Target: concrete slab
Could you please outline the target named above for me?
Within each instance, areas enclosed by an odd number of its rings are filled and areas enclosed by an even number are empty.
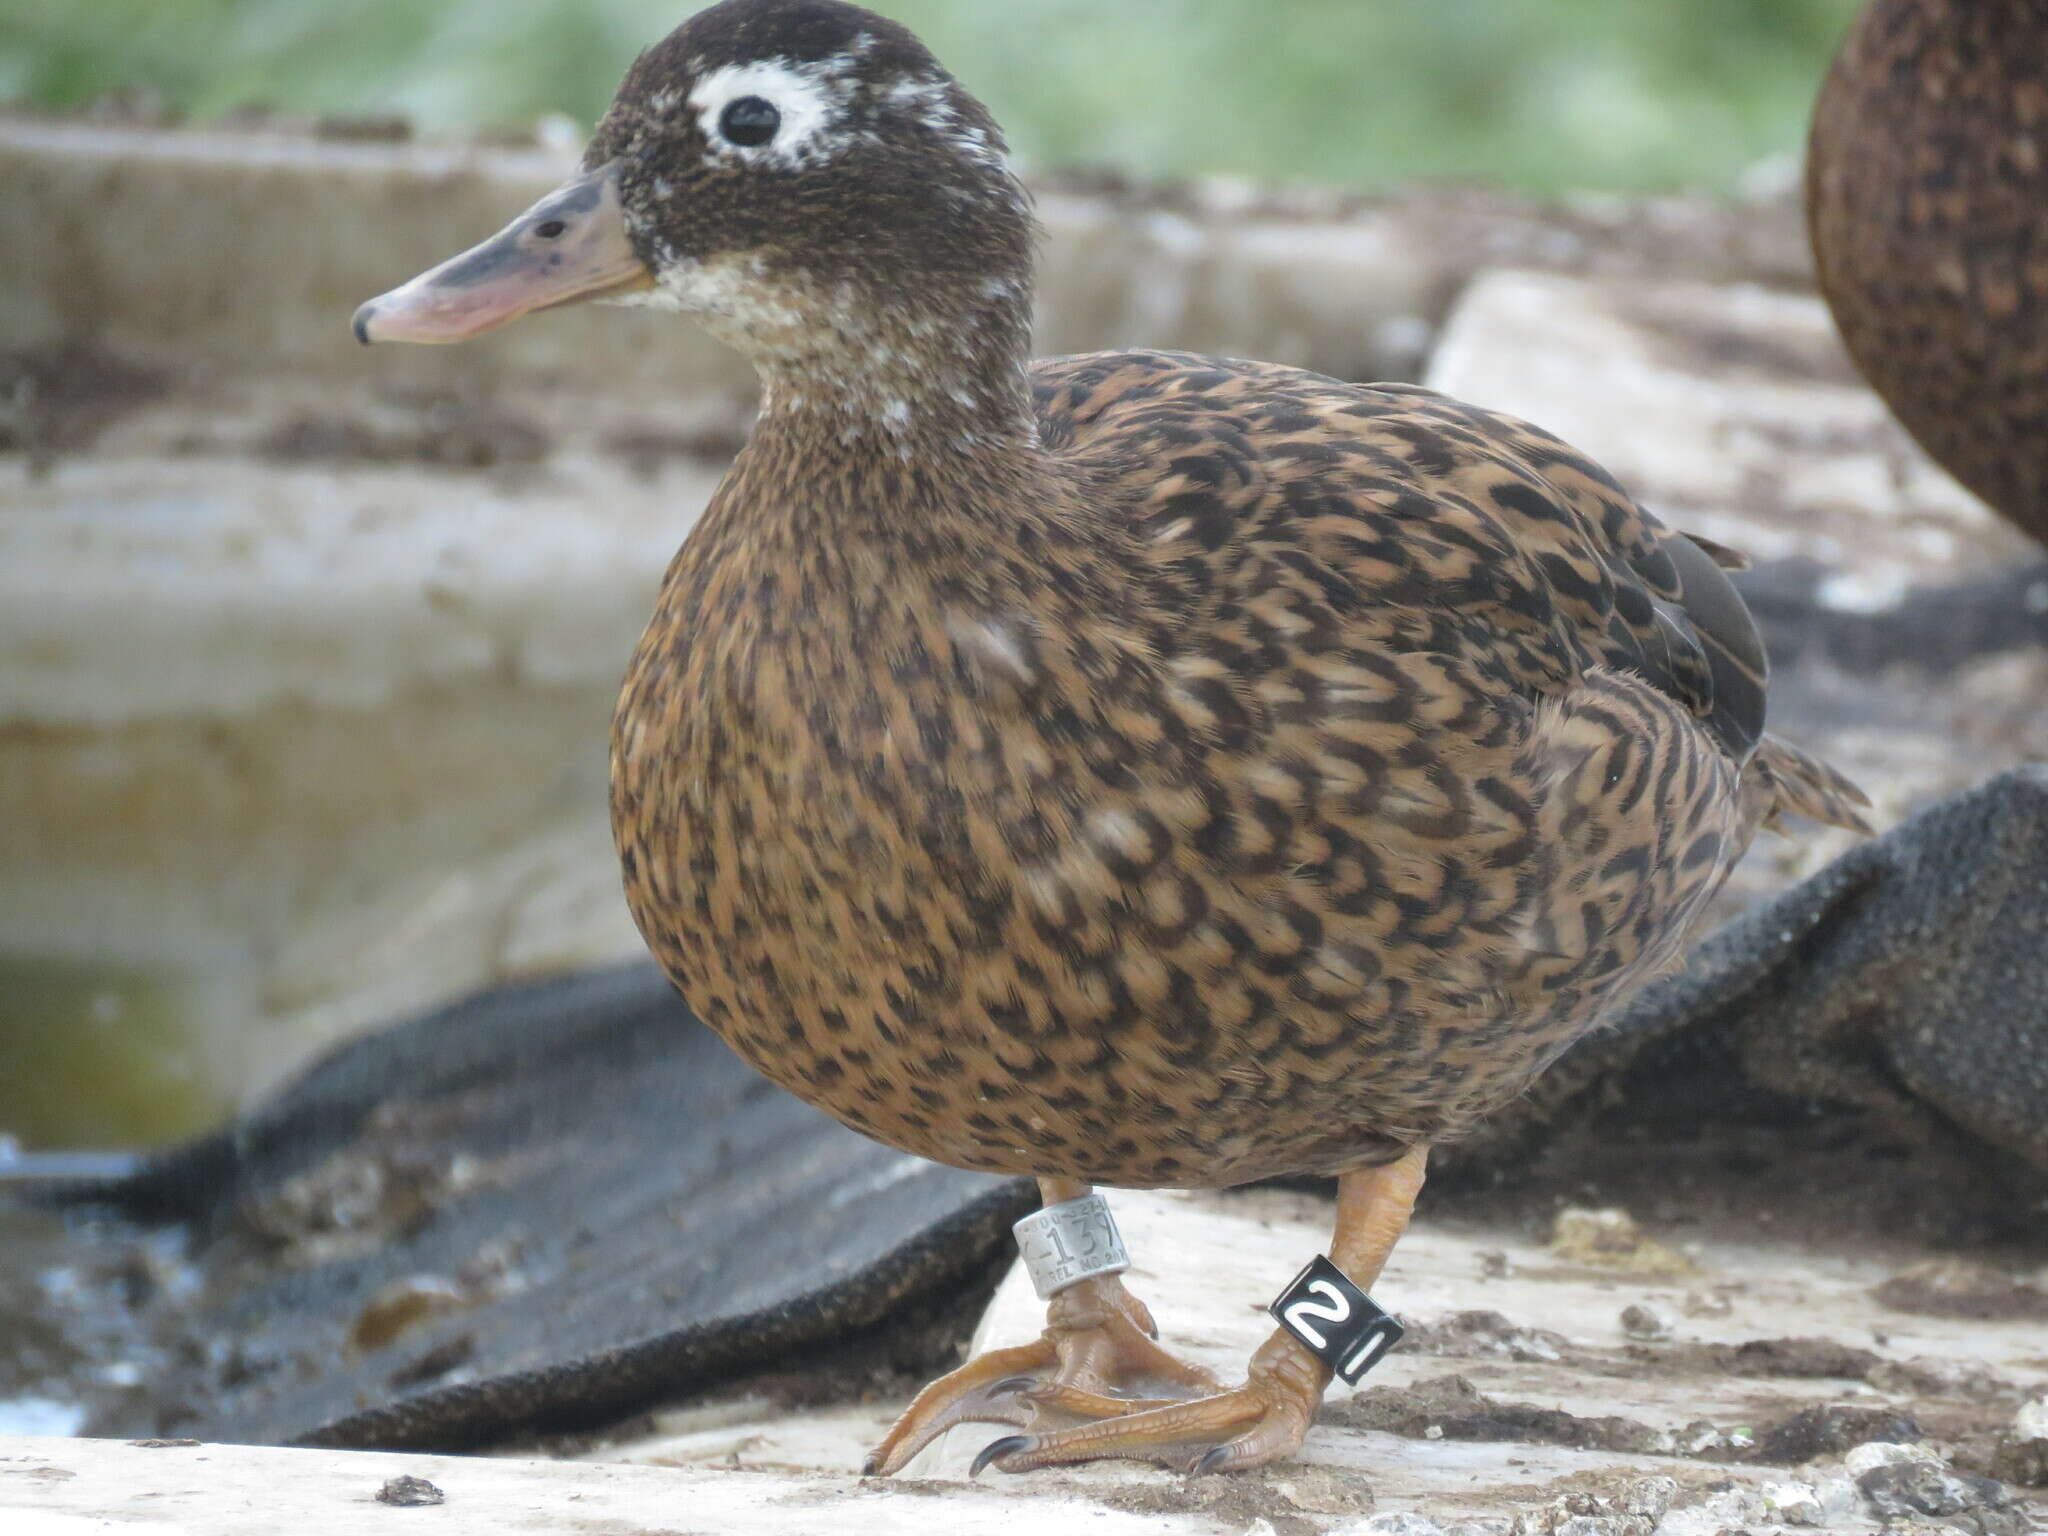
[[[1447,322],[1425,379],[1429,387],[1537,422],[1598,461],[1661,517],[1745,552],[1759,563],[1803,556],[1848,571],[1830,596],[1841,606],[1882,607],[1914,583],[1935,584],[2032,559],[2036,548],[1924,456],[1856,373],[1821,301],[1810,294],[1748,285],[1496,270],[1474,281]]]
[[[423,1529],[449,1536],[576,1532],[578,1536],[678,1536],[682,1533],[813,1533],[857,1528],[873,1536],[1001,1536],[1082,1528],[1094,1536],[1211,1536],[1230,1527],[1199,1515],[1162,1516],[1119,1511],[1076,1494],[1033,1495],[992,1487],[948,1490],[943,1498],[913,1485],[889,1486],[842,1477],[785,1477],[744,1472],[563,1464],[539,1461],[62,1440],[0,1439],[0,1526],[12,1536],[71,1536],[112,1529],[142,1536],[271,1536],[296,1529],[328,1536],[383,1536]],[[397,1478],[417,1478],[442,1495],[439,1503],[406,1505],[378,1501],[380,1492]],[[432,1498],[431,1492],[415,1491],[391,1497]]]

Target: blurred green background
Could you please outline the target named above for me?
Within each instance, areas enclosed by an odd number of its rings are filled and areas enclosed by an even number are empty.
[[[1835,42],[1862,0],[882,0],[880,8],[913,26],[1008,125],[1019,153],[1033,167],[1112,166],[1148,177],[1210,172],[1377,187],[1420,178],[1475,180],[1527,189],[1732,187],[1750,165],[1797,151],[1813,93]],[[678,0],[0,0],[0,96],[77,106],[117,89],[145,91],[201,118],[259,104],[293,113],[405,112],[430,131],[524,125],[549,112],[592,122],[633,54],[695,7]]]

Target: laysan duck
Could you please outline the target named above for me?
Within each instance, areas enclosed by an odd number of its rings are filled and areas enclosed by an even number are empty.
[[[693,1008],[765,1076],[873,1138],[952,1166],[1037,1177],[1050,1213],[1084,1208],[1092,1186],[1223,1187],[1283,1174],[1337,1177],[1336,1234],[1311,1302],[1370,1287],[1409,1218],[1429,1150],[1512,1096],[1631,990],[1673,964],[1705,904],[1758,828],[1786,811],[1859,826],[1853,787],[1764,730],[1766,663],[1755,627],[1711,548],[1661,526],[1591,461],[1532,425],[1407,385],[1358,386],[1283,366],[1144,350],[1030,361],[1035,223],[992,117],[904,27],[840,0],[726,0],[691,19],[634,62],[574,178],[487,241],[360,309],[361,340],[456,341],[573,299],[621,298],[687,313],[755,362],[763,388],[759,424],[671,565],[625,682],[613,729],[612,812],[628,898],[650,948]],[[978,1459],[1008,1471],[1113,1456],[1227,1470],[1283,1459],[1299,1446],[1335,1368],[1324,1334],[1281,1326],[1231,1387],[1158,1344],[1148,1312],[1111,1269],[1053,1288],[1042,1338],[982,1355],[924,1390],[874,1453],[869,1470],[887,1475],[956,1422],[1011,1425]]]
[[[1830,69],[1814,114],[1807,165],[1806,208],[1820,286],[1859,368],[1918,442],[1965,486],[2036,538],[2048,543],[2048,0],[1876,0],[1858,17]]]

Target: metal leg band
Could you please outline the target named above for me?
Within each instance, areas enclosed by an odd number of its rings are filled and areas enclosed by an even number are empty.
[[[1046,1207],[1017,1222],[1013,1229],[1023,1261],[1041,1301],[1086,1279],[1129,1269],[1129,1258],[1105,1197],[1095,1192],[1081,1198]]]
[[[1355,1383],[1394,1347],[1405,1331],[1401,1324],[1377,1305],[1325,1256],[1311,1262],[1268,1309],[1271,1316],[1347,1384]]]

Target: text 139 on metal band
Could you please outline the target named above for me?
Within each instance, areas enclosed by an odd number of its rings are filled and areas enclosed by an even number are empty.
[[[1343,1381],[1353,1384],[1382,1359],[1405,1334],[1401,1324],[1371,1300],[1326,1257],[1318,1257],[1306,1267],[1267,1310],[1282,1328],[1311,1351]]]

